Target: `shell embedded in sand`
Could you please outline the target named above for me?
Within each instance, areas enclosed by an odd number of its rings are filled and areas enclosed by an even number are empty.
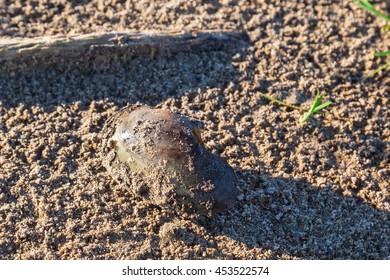
[[[162,109],[154,109],[146,106],[132,105],[121,110],[108,120],[103,130],[102,140],[102,148],[103,164],[116,180],[128,187],[135,194],[145,198],[154,204],[161,206],[178,207],[202,213],[211,212],[220,212],[230,208],[234,205],[238,192],[236,188],[237,180],[233,170],[225,160],[213,154],[204,147],[200,134],[201,123],[184,116]]]

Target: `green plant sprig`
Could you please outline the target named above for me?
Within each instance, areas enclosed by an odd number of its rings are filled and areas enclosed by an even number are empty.
[[[306,110],[308,109],[293,105],[292,105],[277,99],[266,94],[259,92],[261,96],[262,96],[270,101],[274,102],[282,106],[289,107],[289,108],[298,110],[303,111],[308,111]]]
[[[359,5],[366,10],[374,14],[379,17],[383,18],[384,19],[388,22],[390,22],[390,16],[387,15],[379,11],[367,0],[354,0],[353,2],[357,3]]]
[[[353,1],[366,10],[374,14],[375,15],[384,19],[389,23],[390,23],[390,16],[383,13],[379,11],[367,0],[353,0]],[[390,66],[390,61],[389,61],[372,72],[369,76],[373,76],[379,72]],[[379,56],[385,56],[390,55],[390,50],[387,51],[381,52],[376,52],[375,51],[374,56],[378,57]],[[388,24],[381,28],[390,32],[390,25]]]
[[[369,77],[371,77],[375,75],[381,71],[385,69],[389,66],[390,66],[390,61],[382,65],[371,73],[370,72]]]
[[[383,52],[374,52],[374,56],[378,57],[379,56],[385,56],[390,55],[390,50]]]
[[[324,96],[324,93],[320,93],[320,92],[321,91],[317,90],[314,102],[313,103],[309,110],[305,113],[301,120],[302,123],[307,121],[312,115],[318,112],[333,103],[329,102],[331,101],[327,101],[323,103],[322,104],[322,100]]]
[[[310,108],[307,108],[289,104],[263,93],[259,92],[260,95],[267,99],[280,105],[305,112],[302,118],[301,119],[301,123],[303,123],[307,121],[311,116],[330,105],[333,102],[327,101],[323,103],[322,104],[322,100],[324,96],[324,93],[320,93],[320,92],[321,91],[317,90],[314,102],[313,103]]]

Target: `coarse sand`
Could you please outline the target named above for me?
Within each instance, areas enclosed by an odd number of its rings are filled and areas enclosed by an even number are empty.
[[[232,0],[210,1],[127,1],[123,0],[99,1],[0,0],[0,39],[31,38],[44,36],[85,34],[99,32],[171,32],[175,30],[222,30],[244,34],[216,45],[208,39],[200,46],[173,52],[157,52],[117,57],[116,48],[108,48],[95,55],[83,51],[81,58],[59,52],[48,67],[21,59],[2,63],[0,75],[0,259],[390,259],[390,114],[389,109],[390,69],[368,78],[368,73],[386,62],[386,57],[374,57],[373,52],[390,48],[389,34],[379,28],[386,23],[347,0],[236,1]],[[103,166],[100,153],[101,131],[107,119],[124,106],[137,102],[181,113],[204,122],[203,141],[212,152],[226,158],[237,175],[240,194],[236,206],[223,213],[199,220],[194,220],[154,205],[134,195],[115,181]],[[261,97],[259,91],[296,105],[309,107],[318,88],[326,93],[325,100],[332,100],[332,105],[303,124],[299,122],[301,112],[273,104]],[[388,8],[385,1],[371,1],[384,12]]]

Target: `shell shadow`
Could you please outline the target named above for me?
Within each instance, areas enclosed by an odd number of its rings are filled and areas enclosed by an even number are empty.
[[[320,189],[303,180],[290,179],[252,172],[251,176],[258,178],[258,183],[243,191],[244,198],[236,207],[226,214],[218,216],[209,221],[208,229],[213,236],[224,235],[246,244],[249,247],[257,247],[291,255],[306,259],[390,259],[390,213],[376,209],[371,205],[364,204],[354,197],[346,197],[326,188]]]

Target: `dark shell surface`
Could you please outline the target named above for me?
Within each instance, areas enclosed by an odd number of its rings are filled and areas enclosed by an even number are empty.
[[[230,208],[235,204],[238,192],[236,187],[237,179],[233,169],[227,164],[226,160],[212,153],[204,147],[201,137],[201,122],[189,118],[163,109],[156,109],[141,105],[131,105],[119,111],[107,121],[102,133],[102,152],[103,164],[110,173],[119,183],[124,185],[133,193],[146,199],[156,205],[176,209],[180,208],[191,212],[204,213],[221,212]]]

